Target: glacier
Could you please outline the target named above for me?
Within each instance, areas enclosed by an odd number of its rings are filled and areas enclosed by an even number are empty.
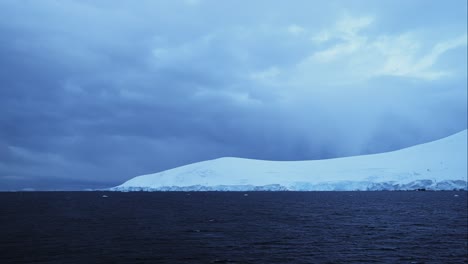
[[[109,190],[126,192],[131,191],[359,191],[394,190],[467,190],[467,129],[458,133],[442,139],[390,152],[376,154],[319,160],[291,161],[273,161],[226,157],[194,163],[153,174],[149,174],[135,177],[118,186],[110,188]]]

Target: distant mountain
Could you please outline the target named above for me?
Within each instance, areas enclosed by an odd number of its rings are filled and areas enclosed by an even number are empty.
[[[227,157],[195,163],[153,174],[138,176],[120,185],[110,189],[114,191],[255,191],[259,190],[272,191],[324,191],[379,190],[415,190],[419,189],[434,190],[445,190],[462,189],[467,190],[467,129],[454,135],[435,141],[395,151],[377,154],[322,160],[298,161],[269,161]]]

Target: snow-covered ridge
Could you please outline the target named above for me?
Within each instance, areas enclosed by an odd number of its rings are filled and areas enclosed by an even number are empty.
[[[467,189],[467,129],[451,136],[435,141],[395,151],[377,154],[322,160],[298,161],[269,161],[227,157],[195,163],[153,174],[139,176],[110,189],[116,191],[246,191],[265,190],[274,191],[281,190],[302,191],[345,190],[412,190],[417,189],[440,190]]]

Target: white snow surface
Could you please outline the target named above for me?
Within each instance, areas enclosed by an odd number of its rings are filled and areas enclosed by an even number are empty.
[[[110,189],[116,191],[253,191],[257,190],[272,191],[288,190],[292,191],[369,190],[413,190],[417,189],[440,190],[467,189],[467,129],[451,136],[435,141],[395,151],[377,154],[320,160],[294,161],[272,161],[227,157],[199,162],[152,174],[139,176]]]

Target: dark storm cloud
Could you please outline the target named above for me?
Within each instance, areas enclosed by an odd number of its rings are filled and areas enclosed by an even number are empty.
[[[32,187],[67,188],[110,186],[140,174],[153,172],[201,160],[226,156],[282,160],[326,158],[392,150],[438,138],[466,128],[466,58],[466,40],[466,29],[456,12],[447,17],[448,32],[438,37],[420,30],[425,20],[417,17],[406,23],[412,27],[394,24],[388,18],[397,11],[394,4],[384,2],[388,9],[380,10],[375,6],[364,8],[366,1],[357,1],[336,11],[338,3],[322,4],[298,1],[291,4],[258,1],[245,7],[231,1],[140,1],[137,5],[124,1],[53,1],[33,2],[1,1],[0,12],[0,189]],[[455,4],[440,10],[459,10]],[[415,5],[406,8],[416,10],[421,6]]]

